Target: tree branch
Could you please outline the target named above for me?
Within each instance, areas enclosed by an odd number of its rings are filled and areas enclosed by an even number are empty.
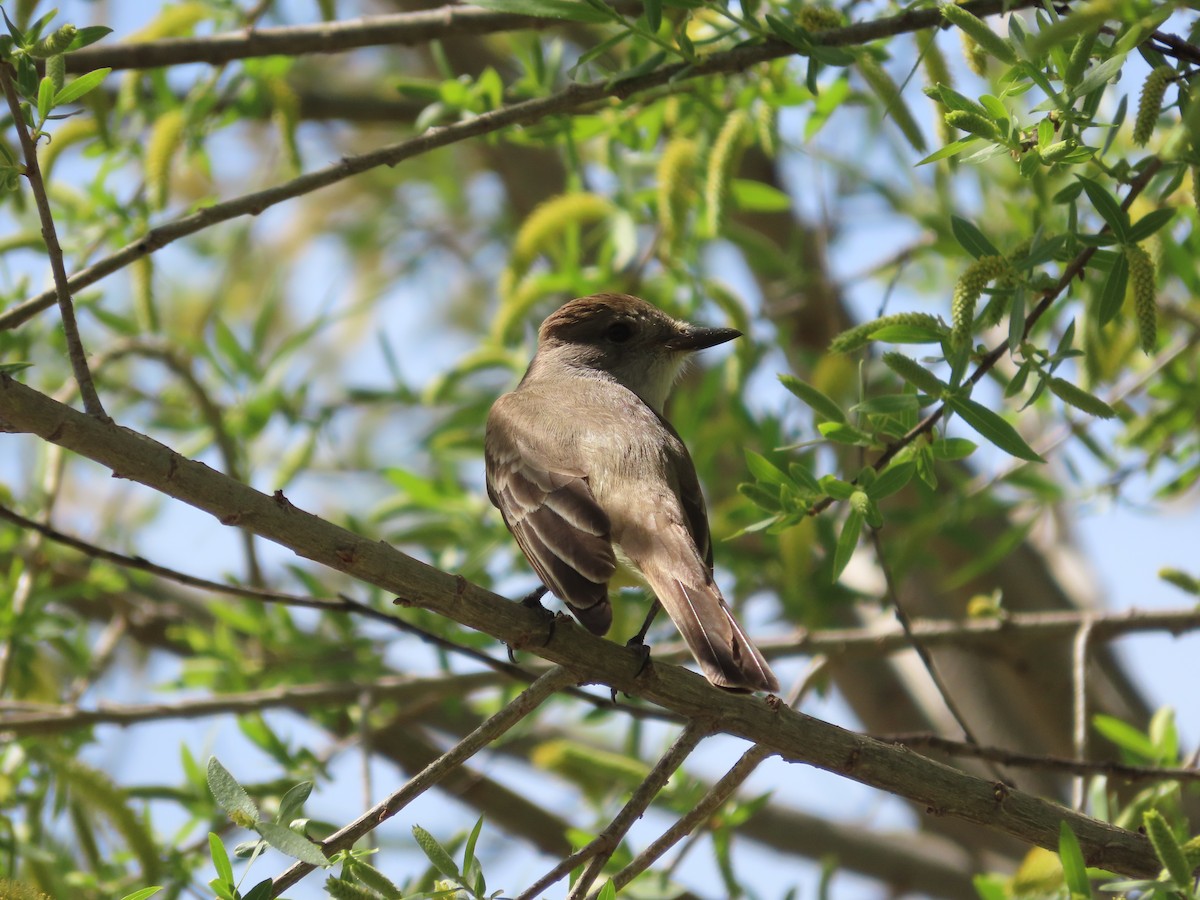
[[[110,467],[117,477],[130,478],[209,513],[223,523],[246,528],[307,558],[404,597],[400,605],[416,605],[534,653],[570,670],[579,681],[603,684],[659,705],[689,720],[712,718],[724,732],[764,745],[785,760],[810,764],[909,799],[936,814],[984,824],[1048,849],[1057,848],[1060,822],[1066,820],[1079,839],[1088,863],[1135,877],[1154,877],[1161,867],[1146,837],[1081,815],[1050,802],[965,773],[915,754],[795,712],[774,699],[724,693],[693,672],[656,662],[645,669],[638,653],[591,634],[565,618],[547,635],[544,616],[401,553],[384,542],[371,541],[294,507],[280,494],[270,497],[175,452],[146,436],[74,410],[0,374],[0,422],[10,430],[35,434]]]

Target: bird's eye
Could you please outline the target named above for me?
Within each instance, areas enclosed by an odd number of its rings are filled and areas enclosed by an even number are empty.
[[[604,335],[606,339],[614,343],[623,343],[627,341],[632,337],[634,329],[630,323],[626,322],[616,322],[609,326],[606,330]]]

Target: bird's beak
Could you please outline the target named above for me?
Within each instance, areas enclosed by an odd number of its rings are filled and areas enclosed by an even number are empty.
[[[678,333],[667,341],[666,345],[668,349],[675,351],[696,351],[712,347],[730,341],[743,335],[740,331],[728,328],[714,328],[684,325]]]

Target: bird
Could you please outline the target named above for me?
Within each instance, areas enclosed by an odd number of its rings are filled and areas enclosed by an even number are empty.
[[[487,417],[484,446],[487,493],[536,574],[590,632],[604,636],[612,624],[610,582],[626,566],[646,583],[681,633],[709,683],[731,690],[777,692],[780,684],[764,658],[734,617],[713,577],[713,551],[706,509],[694,465],[681,437],[663,415],[664,405],[689,356],[741,336],[738,330],[696,326],[673,318],[649,302],[627,294],[601,293],[568,301],[540,324],[536,353],[517,388],[497,398]]]

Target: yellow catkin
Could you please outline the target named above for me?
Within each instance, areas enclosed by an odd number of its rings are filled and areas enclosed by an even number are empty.
[[[1142,246],[1135,244],[1125,244],[1123,248],[1129,271],[1129,287],[1133,297],[1141,349],[1148,354],[1152,353],[1156,344],[1157,332],[1156,280],[1155,265],[1150,255]]]
[[[870,52],[861,52],[857,58],[858,71],[884,105],[887,115],[894,121],[911,145],[918,151],[923,151],[925,147],[924,136],[904,101],[896,83],[876,58]]]
[[[144,333],[156,333],[159,329],[159,321],[153,288],[153,267],[152,256],[145,254],[135,260],[130,267],[130,274],[135,313],[140,330]]]
[[[1177,888],[1181,890],[1192,890],[1192,869],[1182,848],[1173,835],[1169,824],[1158,810],[1152,809],[1143,813],[1143,822],[1146,834],[1155,851]]]
[[[1152,135],[1161,111],[1161,107],[1167,86],[1175,75],[1175,70],[1168,65],[1155,67],[1148,75],[1143,86],[1133,131],[1133,141],[1140,146],[1145,146]]]
[[[924,393],[935,397],[941,395],[945,387],[936,377],[918,362],[902,353],[894,351],[890,351],[883,354],[882,359],[887,366],[902,377],[906,381],[912,384]]]
[[[698,149],[696,143],[690,139],[678,138],[670,141],[664,149],[657,168],[657,213],[664,251],[671,253],[686,228],[688,211],[695,197],[695,178],[698,165]]]
[[[966,346],[970,341],[973,331],[976,304],[984,289],[990,282],[1010,271],[1010,263],[1005,257],[997,255],[981,257],[971,264],[958,280],[953,294],[951,336],[952,343],[958,347]]]
[[[953,87],[953,78],[946,59],[939,46],[936,38],[938,31],[934,29],[928,29],[917,32],[918,44],[928,87],[932,89],[940,85]],[[939,138],[943,144],[949,144],[956,139],[955,129],[946,122],[943,115],[936,118],[939,126]],[[934,101],[939,112],[941,108],[935,96]]]
[[[1075,86],[1081,79],[1086,69],[1098,34],[1098,29],[1081,33],[1072,48],[1067,67],[1063,75],[1064,84],[1071,87]]]
[[[759,147],[767,156],[773,158],[777,151],[777,123],[776,108],[765,102],[759,102],[753,109],[754,123]]]
[[[296,129],[299,122],[299,99],[295,92],[284,78],[271,78],[266,84],[273,108],[272,119],[279,131],[289,165],[294,172],[299,172],[302,167],[296,137]]]
[[[177,108],[168,111],[159,116],[155,122],[146,146],[145,164],[146,178],[152,204],[157,208],[163,208],[169,199],[171,175],[174,159],[183,143],[186,120],[184,110]]]
[[[848,353],[863,347],[871,341],[872,335],[884,328],[891,326],[905,326],[923,328],[935,333],[944,331],[944,324],[935,316],[924,313],[909,312],[889,315],[859,325],[842,332],[831,341],[830,350],[835,353]]]
[[[944,115],[945,123],[951,127],[985,139],[993,140],[997,138],[998,134],[996,127],[993,122],[976,113],[964,110],[952,110]]]
[[[65,63],[65,56],[60,53],[51,56],[47,58],[45,68],[46,76],[50,78],[56,92],[61,91],[65,83],[66,68]]]
[[[941,8],[943,16],[946,20],[960,29],[963,34],[969,35],[977,46],[1005,64],[1012,65],[1016,63],[1016,55],[1011,45],[993,31],[984,21],[965,9],[952,2],[943,4]]]
[[[30,55],[36,58],[44,59],[61,54],[68,48],[77,35],[77,27],[71,24],[65,24],[52,33],[37,41],[28,51]]]
[[[801,27],[810,32],[815,32],[828,29],[840,27],[844,21],[842,14],[830,6],[816,4],[802,6],[796,13],[796,20]]]
[[[1108,419],[1113,418],[1116,414],[1115,410],[1102,400],[1083,390],[1071,382],[1056,376],[1052,376],[1047,383],[1053,393],[1066,403],[1082,411],[1099,418]]]
[[[705,188],[705,196],[708,231],[714,236],[719,233],[725,218],[730,183],[740,161],[752,123],[747,112],[741,109],[732,113],[726,120],[713,144],[708,161]]]
[[[971,35],[964,31],[960,35],[962,49],[965,60],[972,72],[981,77],[986,77],[988,54],[975,40]]]
[[[1190,171],[1192,182],[1192,191],[1193,203],[1199,213],[1200,211],[1200,167],[1196,166],[1192,166]]]
[[[538,205],[525,220],[514,239],[512,258],[512,266],[523,274],[539,254],[560,237],[564,229],[573,225],[586,225],[606,218],[614,210],[611,201],[597,194],[586,192],[576,192],[559,195],[549,199]]]

